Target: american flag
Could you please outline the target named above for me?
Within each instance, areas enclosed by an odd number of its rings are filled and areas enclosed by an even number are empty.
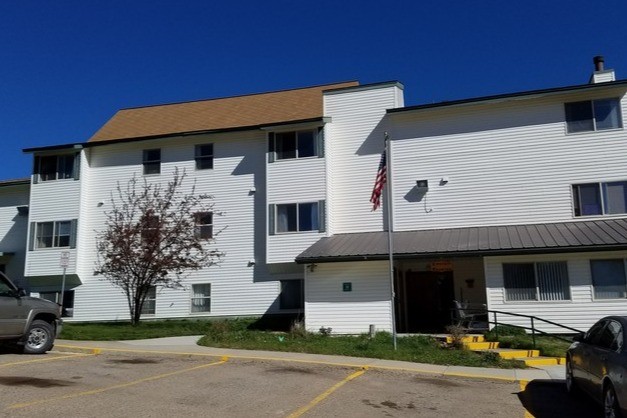
[[[387,180],[386,150],[384,150],[381,156],[380,162],[370,201],[373,205],[372,211],[375,211],[380,206],[381,200],[382,191]]]

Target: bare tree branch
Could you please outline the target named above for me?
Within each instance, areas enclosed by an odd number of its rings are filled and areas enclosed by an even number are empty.
[[[214,217],[222,214],[215,211],[211,195],[196,194],[195,183],[189,193],[182,193],[182,187],[187,174],[176,169],[172,178],[166,185],[149,183],[146,178],[140,186],[135,176],[123,187],[119,183],[111,198],[111,210],[106,212],[105,228],[97,234],[97,253],[96,272],[123,291],[127,298],[132,324],[138,324],[143,306],[151,287],[174,288],[183,288],[183,280],[192,272],[218,263],[224,254],[214,247],[216,233],[209,240],[196,233],[197,213],[213,213]]]

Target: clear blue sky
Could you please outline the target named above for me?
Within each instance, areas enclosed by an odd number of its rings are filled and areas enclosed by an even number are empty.
[[[395,0],[242,1],[126,0],[0,0],[0,131],[2,147],[1,180],[29,176],[32,156],[21,153],[24,148],[86,141],[118,108],[237,95],[356,79],[363,83],[398,80],[405,84],[406,104],[410,105],[544,88],[587,83],[594,55],[605,55],[607,68],[615,68],[618,79],[627,78],[627,0],[584,1],[580,0],[399,1]]]

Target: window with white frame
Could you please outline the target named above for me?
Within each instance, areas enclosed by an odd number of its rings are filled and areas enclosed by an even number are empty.
[[[620,112],[620,100],[617,98],[606,99],[565,103],[565,109],[567,132],[572,133],[613,129],[622,128],[622,122]]]
[[[156,312],[156,286],[150,286],[146,295],[141,311],[141,315],[154,315]]]
[[[316,202],[290,203],[286,204],[271,204],[269,209],[270,213],[270,234],[277,234],[294,232],[317,231],[324,231],[324,200]]]
[[[603,182],[597,183],[577,184],[572,186],[573,194],[573,198],[574,216],[580,216],[605,215],[622,214],[627,213],[627,181],[617,181],[615,182]]]
[[[311,129],[285,132],[273,132],[269,133],[269,163],[276,160],[295,159],[314,157],[324,157],[324,138],[322,128]]]
[[[142,162],[143,168],[143,175],[149,175],[160,174],[161,160],[161,149],[149,149],[143,151],[143,158]]]
[[[65,179],[78,179],[79,163],[79,154],[75,153],[67,153],[69,154],[49,155],[41,155],[35,156],[34,165],[35,182]]]
[[[213,161],[214,157],[213,152],[213,144],[203,144],[195,146],[195,164],[196,170],[213,169]]]
[[[200,212],[195,214],[195,230],[196,236],[202,239],[211,239],[213,236],[213,212]]]
[[[192,289],[191,310],[192,313],[209,312],[211,311],[211,283],[205,283],[203,284],[196,284],[192,285]]]
[[[46,248],[74,248],[76,235],[76,220],[65,220],[63,221],[55,221],[31,223],[31,235],[30,250]]]
[[[547,301],[570,300],[570,292],[567,263],[563,261],[556,262],[516,263],[503,263],[503,273],[505,293],[505,300],[510,301]]]
[[[297,309],[301,310],[304,309],[304,282],[301,278],[296,280],[283,280],[279,283],[281,287],[279,300],[280,304],[280,309]]]
[[[626,290],[625,259],[605,259],[603,260],[590,260],[591,273],[595,299],[624,299],[627,295]]]

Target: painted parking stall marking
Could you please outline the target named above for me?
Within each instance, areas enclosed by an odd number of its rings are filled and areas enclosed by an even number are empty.
[[[218,361],[175,371],[152,376],[124,383],[96,389],[92,390],[69,394],[53,398],[44,399],[32,402],[18,403],[13,404],[8,407],[9,410],[20,409],[52,402],[80,397],[94,395],[113,390],[124,388],[135,385],[156,380],[163,379],[173,376],[223,364],[227,363],[228,357],[224,356]]]
[[[308,404],[298,409],[288,416],[288,418],[297,418],[301,416],[321,402],[330,395],[344,385],[350,381],[359,377],[365,373],[369,367],[365,366],[359,370],[351,374],[341,381],[337,383],[314,399]]]

